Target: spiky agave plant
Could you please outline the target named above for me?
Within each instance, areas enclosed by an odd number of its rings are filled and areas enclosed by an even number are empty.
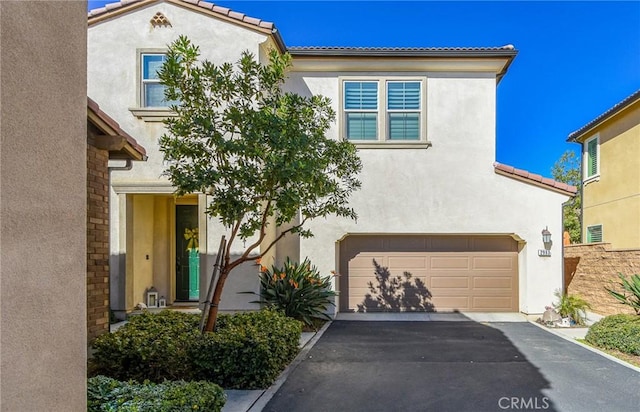
[[[606,287],[605,288],[609,293],[611,295],[621,303],[632,307],[636,313],[636,315],[640,315],[640,275],[637,274],[631,275],[629,279],[621,273],[617,274],[621,280],[619,284],[623,291],[622,293]]]

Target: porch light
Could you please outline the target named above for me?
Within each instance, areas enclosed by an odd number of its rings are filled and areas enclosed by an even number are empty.
[[[546,245],[551,243],[551,232],[548,231],[548,227],[547,227],[543,230],[542,231],[542,239],[544,244]]]
[[[148,308],[157,308],[158,306],[158,292],[153,286],[147,291],[146,296],[146,303]]]

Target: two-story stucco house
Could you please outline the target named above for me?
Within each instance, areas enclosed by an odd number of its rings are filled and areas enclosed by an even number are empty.
[[[640,90],[638,90],[578,130],[568,135],[568,141],[577,143],[582,146],[583,199],[582,208],[583,243],[594,243],[603,242],[610,243],[613,249],[640,249]]]
[[[163,161],[156,142],[165,130],[161,120],[170,114],[155,72],[169,43],[184,34],[200,47],[202,57],[217,63],[236,61],[245,49],[265,61],[269,48],[291,53],[293,62],[285,88],[303,95],[320,94],[329,97],[338,116],[329,133],[331,138],[353,141],[363,162],[362,188],[353,195],[351,204],[358,214],[358,221],[335,218],[311,222],[312,239],[286,238],[263,261],[263,265],[280,264],[287,256],[299,261],[307,257],[325,274],[337,271],[338,311],[373,310],[366,305],[370,282],[375,282],[376,264],[396,276],[408,272],[428,289],[433,310],[492,311],[539,313],[554,300],[553,293],[562,287],[562,204],[575,193],[575,188],[495,162],[496,144],[496,89],[517,53],[513,46],[478,48],[373,48],[287,47],[275,25],[210,3],[187,0],[145,1],[116,3],[89,13],[88,50],[88,94],[147,149],[148,160],[126,173],[111,172],[111,300],[114,311],[124,314],[145,298],[145,291],[153,286],[169,305],[202,300],[223,230],[219,222],[204,215],[207,196],[199,194],[175,199],[171,185],[162,175]],[[223,310],[253,309],[252,297],[237,292],[258,290],[257,267],[246,265],[230,275],[221,304]],[[198,229],[199,264],[185,254],[185,233],[191,236]],[[541,232],[546,229],[553,234],[552,242],[543,243]]]

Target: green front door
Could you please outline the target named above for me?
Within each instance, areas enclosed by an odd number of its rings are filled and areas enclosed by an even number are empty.
[[[181,301],[197,301],[199,298],[199,271],[198,226],[198,207],[195,205],[176,205],[176,300]]]

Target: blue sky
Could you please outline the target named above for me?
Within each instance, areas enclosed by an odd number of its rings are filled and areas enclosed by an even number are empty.
[[[220,1],[215,3],[250,16],[274,22],[287,46],[486,47],[514,44],[519,53],[497,89],[497,161],[549,177],[554,162],[568,149],[578,151],[579,146],[565,142],[568,135],[640,88],[640,1],[574,1],[566,2],[544,1],[527,2],[515,1],[448,1],[444,2],[428,1],[270,1]],[[100,7],[115,0],[89,1],[89,9]]]

